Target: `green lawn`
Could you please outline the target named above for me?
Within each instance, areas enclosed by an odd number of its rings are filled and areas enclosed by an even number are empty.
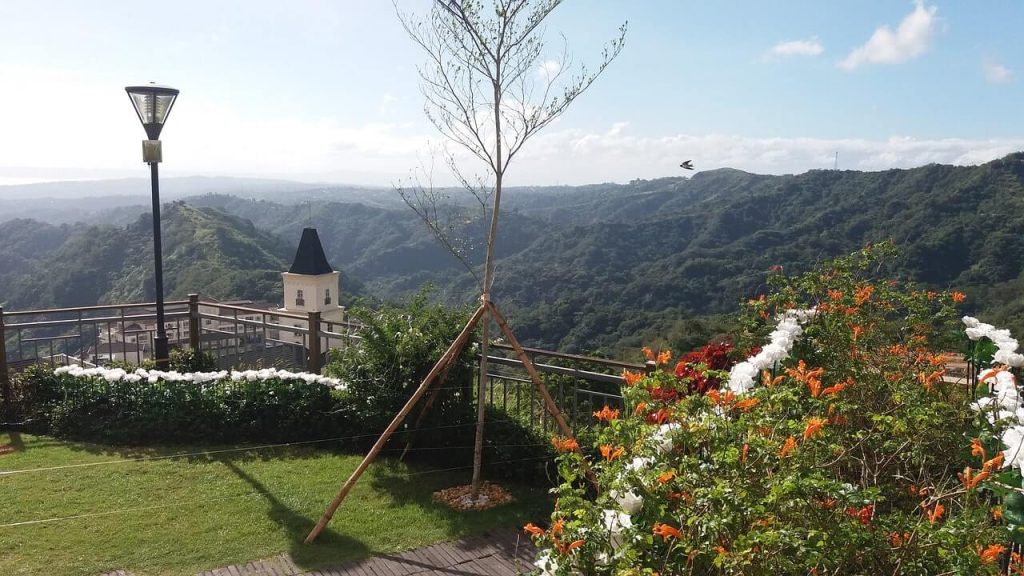
[[[517,525],[549,515],[550,505],[545,489],[509,486],[520,502],[484,512],[458,513],[432,502],[433,490],[468,482],[469,470],[440,471],[383,460],[374,463],[339,509],[328,528],[312,546],[301,542],[361,458],[307,447],[259,449],[204,456],[136,461],[130,459],[198,451],[202,448],[123,449],[28,435],[0,433],[0,575],[95,575],[121,568],[139,575],[193,574],[197,571],[290,553],[298,565],[311,568],[339,563],[376,553],[402,550],[499,527]],[[104,463],[92,466],[66,467],[66,465]]]

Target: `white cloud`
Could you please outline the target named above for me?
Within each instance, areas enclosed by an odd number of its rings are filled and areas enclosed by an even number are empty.
[[[805,40],[796,40],[779,42],[771,48],[770,53],[773,55],[782,57],[801,56],[816,56],[821,54],[824,50],[822,43],[815,37]]]
[[[729,167],[756,173],[783,174],[832,167],[836,151],[840,169],[865,170],[869,171],[913,167],[933,163],[963,165],[973,165],[996,159],[1015,151],[1024,150],[1024,138],[981,140],[957,138],[927,139],[896,137],[881,140],[808,138],[761,138],[723,134],[680,134],[652,137],[631,134],[625,125],[617,123],[605,131],[566,130],[541,134],[526,147],[509,172],[509,178],[516,184],[560,183],[575,184],[683,175],[678,166],[681,160],[692,159],[699,170]]]
[[[987,62],[983,64],[984,77],[987,81],[994,84],[1005,83],[1011,80],[1013,74],[1011,70],[1005,66],[999,63]]]
[[[548,60],[541,63],[538,67],[538,75],[544,79],[550,79],[557,75],[561,69],[561,63],[558,61],[552,60]]]
[[[887,24],[877,28],[869,40],[863,45],[855,49],[843,60],[839,63],[839,67],[849,70],[854,69],[864,64],[895,64],[912,60],[927,51],[936,26],[936,6],[924,6],[923,0],[915,0],[915,9],[903,18],[895,32]]]

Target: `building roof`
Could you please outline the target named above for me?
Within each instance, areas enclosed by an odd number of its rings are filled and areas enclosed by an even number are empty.
[[[320,275],[333,273],[334,269],[328,264],[316,228],[304,228],[294,261],[288,273],[307,275]]]

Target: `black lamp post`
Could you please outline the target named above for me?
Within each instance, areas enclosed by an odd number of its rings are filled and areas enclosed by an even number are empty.
[[[141,86],[127,86],[126,90],[149,139],[143,141],[143,159],[151,167],[152,205],[155,269],[156,311],[157,332],[154,341],[154,355],[157,367],[161,369],[167,369],[169,365],[168,341],[165,330],[160,213],[158,170],[158,163],[162,161],[162,153],[159,135],[179,92],[178,89],[152,84]]]

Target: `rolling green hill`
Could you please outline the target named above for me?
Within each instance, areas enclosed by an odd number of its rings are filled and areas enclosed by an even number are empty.
[[[794,273],[868,243],[891,239],[904,250],[899,274],[937,288],[957,288],[968,293],[968,311],[1024,334],[1024,205],[1024,153],[974,167],[935,166],[878,172],[818,171],[786,176],[762,176],[729,169],[699,173],[693,177],[574,187],[509,189],[500,228],[494,295],[527,343],[572,351],[617,353],[661,337],[680,348],[711,336],[738,301],[761,291],[769,267],[779,265]],[[428,235],[422,223],[407,209],[318,199],[311,204],[287,204],[222,195],[204,195],[171,205],[164,223],[168,289],[175,296],[195,290],[221,297],[278,299],[279,279],[305,225],[316,225],[331,263],[344,273],[343,294],[354,288],[379,299],[395,299],[432,282],[440,298],[453,302],[471,302],[478,291],[472,277]],[[10,262],[16,272],[0,282],[0,299],[22,307],[143,298],[150,275],[150,229],[144,216],[125,229],[81,226],[33,227],[21,220],[0,224],[0,262]],[[484,220],[470,221],[462,233],[483,239]],[[38,258],[46,243],[60,245],[50,257]],[[42,269],[55,271],[61,282],[41,280]]]

